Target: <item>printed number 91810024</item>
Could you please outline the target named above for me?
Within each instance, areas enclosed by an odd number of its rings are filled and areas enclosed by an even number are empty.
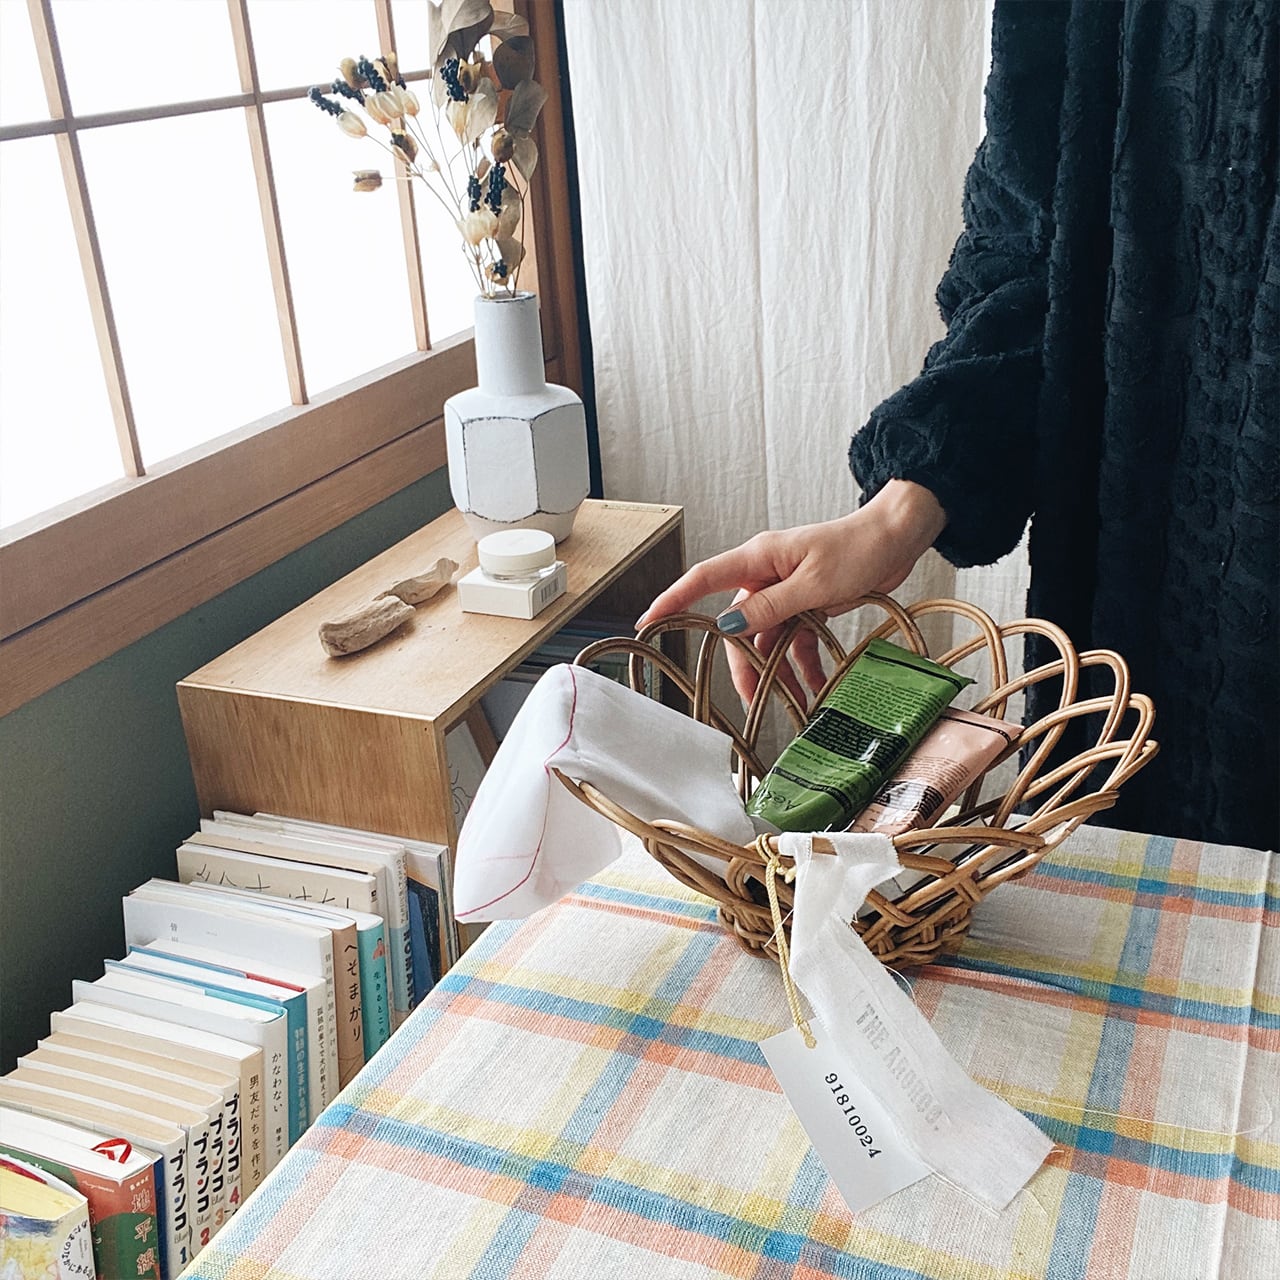
[[[835,1102],[845,1116],[848,1124],[862,1147],[868,1148],[868,1159],[872,1158],[881,1153],[881,1149],[874,1147],[874,1139],[863,1120],[857,1113],[855,1105],[851,1104],[850,1098],[835,1073],[827,1073],[824,1078],[831,1090]]]

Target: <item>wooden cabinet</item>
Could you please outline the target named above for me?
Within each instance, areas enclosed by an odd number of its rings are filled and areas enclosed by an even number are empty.
[[[398,580],[422,572],[443,555],[458,561],[460,575],[477,565],[475,545],[458,512],[452,511],[375,558],[178,684],[178,696],[201,810],[269,811],[456,846],[446,733],[476,710],[481,696],[555,631],[581,612],[632,619],[683,570],[682,510],[677,507],[588,500],[559,553],[568,565],[568,592],[531,622],[461,612],[453,589],[423,604],[407,625],[369,650],[343,658],[326,658],[316,635],[320,623],[348,613]]]

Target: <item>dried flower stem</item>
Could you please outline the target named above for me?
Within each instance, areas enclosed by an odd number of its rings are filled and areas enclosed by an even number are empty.
[[[403,164],[407,172],[407,178],[417,177],[433,197],[439,202],[451,221],[456,219],[456,210],[430,180],[430,174],[417,165],[409,163],[401,154],[375,135],[372,139],[388,153],[397,164]],[[479,263],[475,261],[472,265],[481,292],[484,292],[484,277]],[[441,172],[441,166],[437,166],[436,172]],[[431,154],[424,148],[424,154]]]
[[[512,290],[514,294],[518,289],[519,275],[528,251],[524,251],[525,241],[525,221],[527,205],[526,195],[528,190],[527,180],[523,191],[516,187],[517,193],[521,201],[520,228],[520,243],[522,250],[521,261],[516,264],[512,277]]]
[[[527,135],[547,95],[532,80],[532,56],[514,43],[501,57],[501,71],[481,50],[475,32],[492,30],[496,43],[521,38],[528,44],[528,23],[509,15],[496,25],[492,3],[467,1],[434,9],[435,18],[452,24],[461,15],[465,23],[447,31],[437,25],[432,36],[433,63],[424,103],[431,112],[433,131],[419,117],[423,104],[406,84],[391,53],[376,59],[346,57],[338,64],[342,77],[326,87],[363,110],[363,115],[324,96],[324,88],[313,88],[307,96],[352,137],[371,136],[392,159],[396,180],[416,179],[424,183],[462,235],[462,250],[483,297],[516,293],[526,252],[524,242],[528,217],[528,182],[512,162],[518,147],[499,116],[502,91],[510,91],[510,102],[520,98],[516,131],[527,154],[536,162],[536,150]],[[357,172],[356,190],[372,191],[382,182],[380,174]],[[390,131],[390,142],[367,131],[364,118]],[[519,200],[518,219],[511,221],[511,201]],[[488,172],[487,194],[482,194],[482,172]],[[487,154],[480,142],[489,135]],[[446,141],[452,132],[457,147]],[[446,89],[448,102],[438,101]]]

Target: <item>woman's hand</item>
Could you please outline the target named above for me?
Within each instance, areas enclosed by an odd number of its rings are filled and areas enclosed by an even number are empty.
[[[761,655],[771,653],[784,623],[800,612],[813,611],[829,618],[845,612],[868,591],[890,592],[903,582],[919,558],[945,528],[946,514],[931,491],[911,481],[892,480],[867,504],[854,513],[827,522],[759,533],[741,546],[696,564],[653,602],[637,622],[638,626],[689,608],[706,595],[736,587],[734,602],[717,619],[718,628],[726,634],[752,636]],[[802,629],[793,640],[790,656],[808,688],[816,693],[826,682],[814,633]],[[744,701],[751,701],[758,684],[758,674],[734,646],[727,646],[734,686]],[[785,660],[779,674],[803,705],[807,702],[794,669]]]

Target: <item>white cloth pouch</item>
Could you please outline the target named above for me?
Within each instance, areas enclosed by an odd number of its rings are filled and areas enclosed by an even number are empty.
[[[544,673],[521,708],[477,790],[461,832],[455,874],[455,912],[458,919],[474,921],[520,918],[556,901],[613,861],[622,849],[617,826],[573,796],[552,773],[553,767],[575,781],[590,783],[641,820],[671,819],[685,822],[737,844],[750,844],[756,833],[733,784],[731,740],[726,734],[585,668],[559,664]]]

